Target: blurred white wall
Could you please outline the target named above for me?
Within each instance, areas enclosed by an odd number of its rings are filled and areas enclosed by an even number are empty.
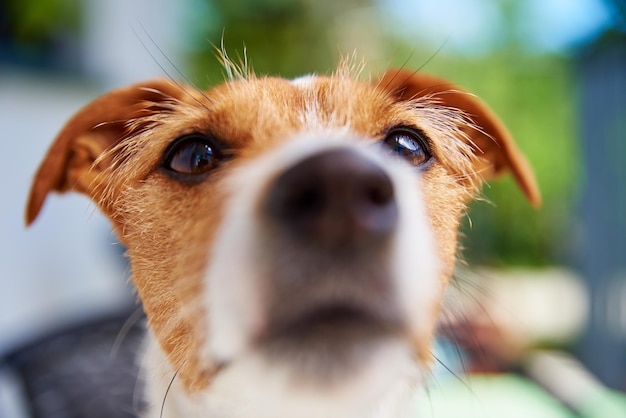
[[[167,59],[179,66],[184,66],[177,47],[181,42],[184,26],[181,21],[187,1],[155,0],[83,0],[85,3],[83,57],[86,70],[96,77],[108,87],[126,84],[150,78],[166,76],[160,66],[164,67],[175,78],[181,78],[172,68]]]
[[[87,75],[83,81],[14,69],[0,68],[0,138],[4,157],[0,167],[2,183],[2,198],[0,202],[0,266],[2,270],[0,282],[0,354],[39,335],[96,316],[132,307],[134,297],[127,283],[127,268],[108,223],[86,198],[74,194],[50,196],[39,218],[30,229],[24,227],[24,209],[32,177],[56,134],[72,114],[106,89],[153,77],[166,76],[155,60],[164,65],[169,65],[158,49],[162,49],[172,61],[182,66],[181,58],[172,52],[183,26],[177,19],[178,9],[185,3],[163,0],[85,0],[85,37],[81,53]]]

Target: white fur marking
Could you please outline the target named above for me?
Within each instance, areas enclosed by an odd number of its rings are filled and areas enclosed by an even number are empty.
[[[291,85],[292,84],[299,87],[308,88],[312,88],[317,75],[313,74],[308,74],[310,75],[306,75],[298,77],[292,80],[291,81]]]

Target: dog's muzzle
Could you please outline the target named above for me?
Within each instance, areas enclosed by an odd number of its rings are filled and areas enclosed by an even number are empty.
[[[228,363],[244,353],[257,352],[276,359],[276,363],[293,365],[305,375],[316,375],[319,370],[345,371],[360,364],[382,344],[392,341],[404,341],[408,346],[421,331],[421,320],[430,309],[436,282],[436,261],[428,223],[420,197],[418,173],[406,165],[382,155],[376,147],[344,141],[322,141],[317,138],[303,138],[284,145],[245,166],[233,177],[230,189],[235,191],[229,201],[224,222],[212,252],[213,261],[208,272],[210,319],[210,351],[217,360]]]

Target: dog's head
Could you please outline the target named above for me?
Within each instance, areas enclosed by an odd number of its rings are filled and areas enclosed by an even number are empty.
[[[27,223],[34,221],[49,191],[75,190],[87,194],[111,220],[120,241],[127,247],[133,276],[154,336],[189,392],[205,389],[213,379],[246,362],[257,362],[322,388],[335,382],[406,373],[411,362],[426,363],[441,294],[454,269],[459,221],[467,204],[477,192],[482,181],[509,170],[527,196],[535,204],[540,201],[532,173],[503,125],[480,100],[441,79],[404,70],[391,70],[375,81],[356,81],[346,70],[329,77],[309,76],[294,80],[246,76],[204,92],[161,79],[106,93],[78,112],[60,133],[36,175],[27,210]]]

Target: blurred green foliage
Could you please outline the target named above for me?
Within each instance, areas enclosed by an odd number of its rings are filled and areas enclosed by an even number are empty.
[[[7,0],[6,8],[10,17],[10,31],[14,39],[25,44],[32,44],[47,43],[61,35],[68,33],[76,34],[80,29],[82,10],[82,2],[78,0]]]
[[[512,178],[508,176],[491,182],[483,189],[484,200],[473,203],[465,229],[470,244],[465,250],[466,257],[473,263],[491,264],[542,265],[565,261],[573,247],[569,243],[574,238],[576,227],[575,207],[584,177],[579,156],[576,82],[571,61],[564,58],[503,53],[475,60],[452,61],[447,63],[444,58],[433,60],[427,70],[449,78],[483,98],[504,121],[533,167],[542,193],[543,203],[541,208],[532,208],[525,200]]]
[[[191,42],[198,47],[189,51],[192,76],[199,86],[219,83],[224,79],[222,71],[215,57],[215,47],[219,47],[221,42],[236,61],[243,58],[243,49],[257,74],[279,74],[285,77],[292,77],[313,72],[330,72],[336,66],[339,56],[335,20],[349,11],[364,7],[373,2],[369,0],[346,0],[342,1],[314,0],[194,0],[197,6],[192,8],[197,24],[196,39]],[[197,42],[198,38],[206,42]]]
[[[510,129],[535,170],[542,193],[543,206],[537,210],[528,204],[510,176],[492,182],[484,188],[484,199],[473,204],[464,227],[465,242],[471,242],[464,251],[465,258],[472,263],[495,265],[541,265],[564,261],[568,249],[567,243],[575,226],[575,204],[583,177],[578,153],[576,107],[576,83],[572,59],[558,56],[533,55],[515,45],[513,35],[504,33],[502,47],[489,55],[477,57],[459,56],[447,53],[445,46],[438,52],[429,47],[421,47],[419,39],[409,40],[395,35],[390,31],[375,33],[380,39],[383,56],[367,57],[372,74],[391,65],[404,65],[443,76],[478,95],[489,103]],[[356,16],[362,18],[368,9],[381,26],[387,22],[372,0],[355,0],[340,2],[325,0],[277,0],[262,2],[251,0],[197,0],[205,2],[205,10],[211,14],[202,36],[217,45],[223,37],[227,51],[232,55],[246,47],[248,56],[258,74],[277,74],[290,77],[312,72],[327,73],[332,71],[341,55],[369,48],[373,32],[377,31],[365,18],[358,34],[350,39],[353,43],[347,45],[338,37],[350,18]],[[224,78],[208,42],[202,47],[190,53],[193,74],[202,86],[219,82]],[[513,2],[501,1],[502,12],[509,19],[515,19]]]

